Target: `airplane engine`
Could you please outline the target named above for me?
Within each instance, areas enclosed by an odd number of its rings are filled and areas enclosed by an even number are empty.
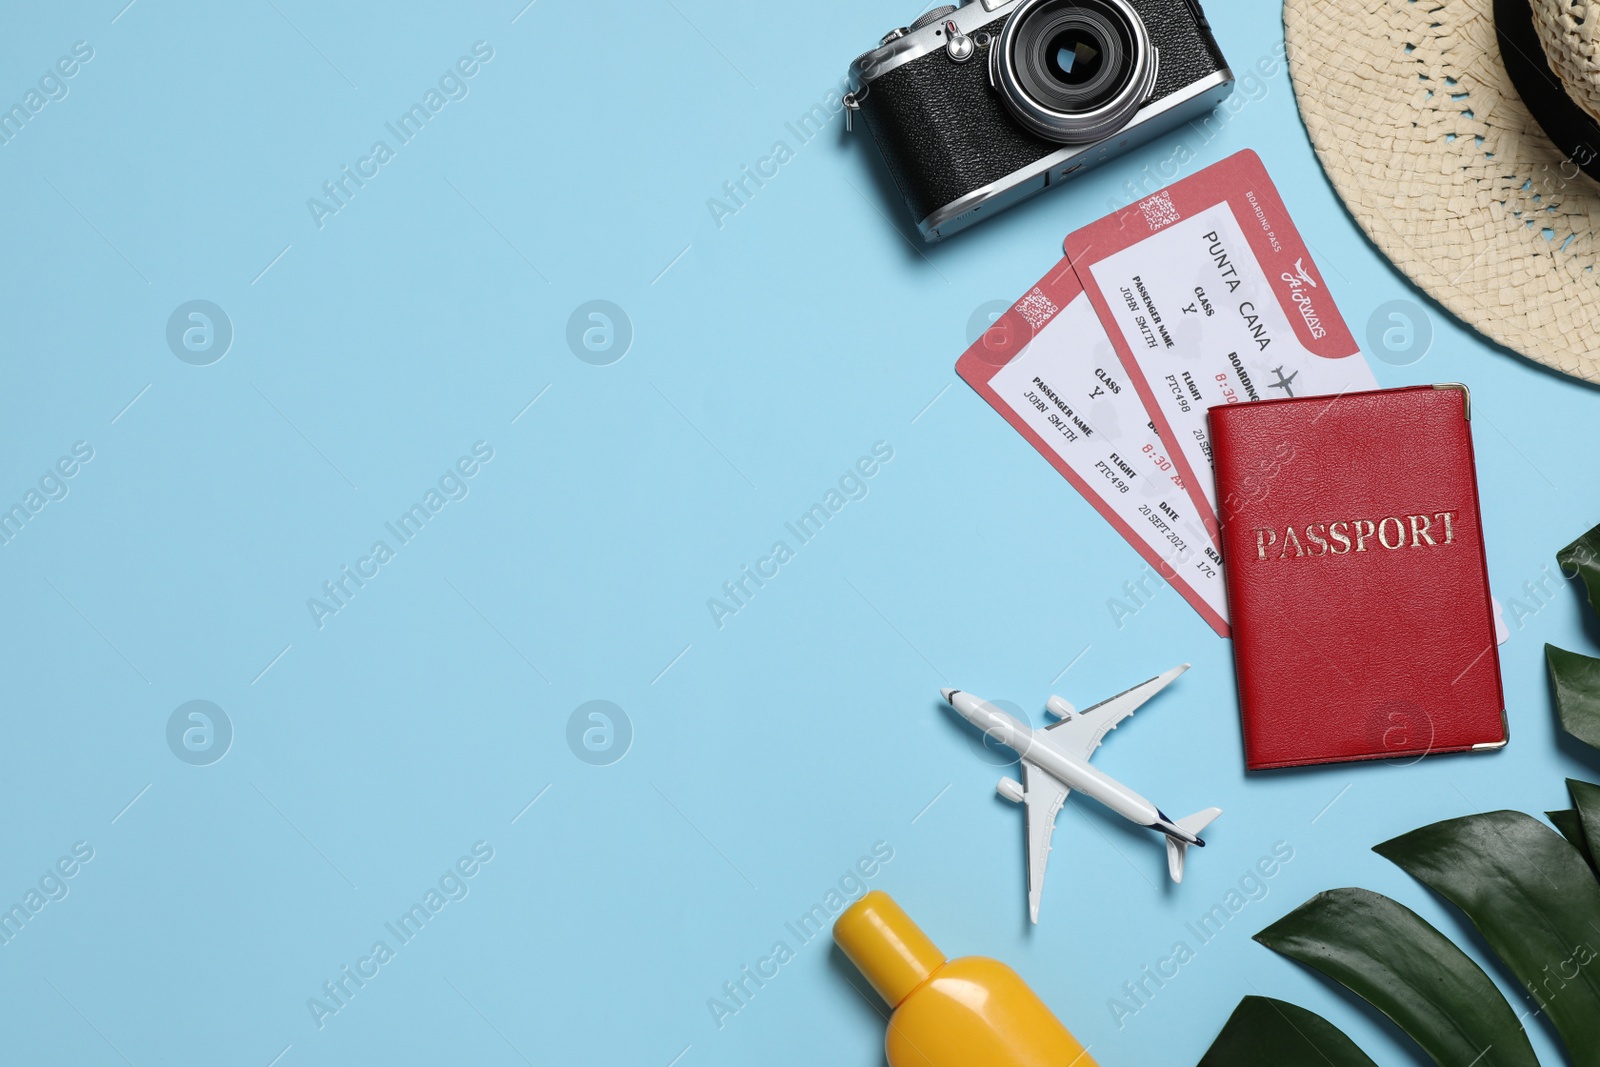
[[[1025,795],[1022,784],[1008,777],[998,780],[997,791],[1000,796],[1014,803],[1022,803]]]
[[[1058,719],[1067,719],[1072,717],[1076,710],[1071,703],[1058,696],[1051,696],[1047,704],[1047,710]]]

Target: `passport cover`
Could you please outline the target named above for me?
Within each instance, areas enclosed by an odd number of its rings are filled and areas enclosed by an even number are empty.
[[[1508,740],[1470,430],[1470,397],[1464,385],[1440,385],[1219,406],[1210,409],[1224,559],[1248,767],[1258,769],[1503,747]]]

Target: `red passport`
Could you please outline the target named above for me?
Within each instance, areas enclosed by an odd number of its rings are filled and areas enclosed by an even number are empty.
[[[1492,605],[1489,593],[1466,387],[1445,385],[1245,403],[1210,408],[1224,560],[1248,767],[1256,769],[1498,748],[1508,741]]]

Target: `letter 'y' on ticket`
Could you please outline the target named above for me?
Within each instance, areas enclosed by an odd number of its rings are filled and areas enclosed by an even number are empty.
[[[1257,154],[1245,150],[1066,237],[1065,251],[1163,441],[1172,442],[1175,464],[1208,531],[1215,535],[1219,510],[1212,464],[1207,412],[1212,406],[1324,394],[1332,405],[1345,393],[1374,389],[1378,385]]]
[[[1200,511],[1189,495],[1175,458],[1158,435],[1108,335],[1071,265],[1065,259],[1009,310],[958,360],[957,372],[1052,464],[1223,637],[1229,635],[1221,560]]]

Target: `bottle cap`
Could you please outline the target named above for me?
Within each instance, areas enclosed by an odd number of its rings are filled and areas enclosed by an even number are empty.
[[[868,893],[843,913],[836,922],[833,931],[835,941],[883,999],[892,1007],[896,1007],[946,962],[946,957],[887,893],[875,890]]]

